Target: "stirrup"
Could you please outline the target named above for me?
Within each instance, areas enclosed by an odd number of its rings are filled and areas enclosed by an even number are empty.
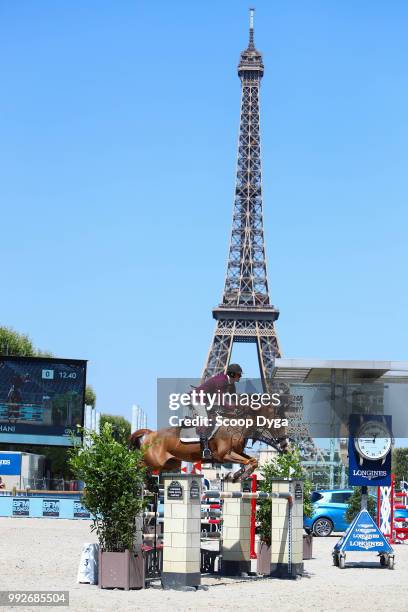
[[[212,458],[212,454],[210,449],[207,447],[202,449],[202,458],[205,459],[210,459]]]

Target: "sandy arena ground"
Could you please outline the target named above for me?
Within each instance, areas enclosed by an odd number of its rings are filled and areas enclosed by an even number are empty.
[[[183,593],[152,588],[140,591],[101,590],[96,586],[76,584],[76,577],[83,543],[96,541],[89,529],[90,522],[53,519],[0,518],[0,590],[68,590],[70,594],[70,610],[79,611],[165,610],[203,610],[208,608],[228,610],[271,610],[296,612],[302,610],[328,611],[349,610],[361,612],[391,608],[395,611],[408,611],[408,544],[395,546],[396,566],[393,571],[381,568],[374,553],[348,555],[347,561],[365,560],[365,567],[351,567],[341,570],[333,566],[330,552],[338,537],[314,538],[314,559],[305,563],[306,576],[296,581],[283,581],[268,579],[243,581],[220,578],[203,578],[203,584],[209,585],[209,590]],[[18,610],[38,610],[38,607],[19,607]],[[46,610],[65,610],[60,607],[47,607]]]

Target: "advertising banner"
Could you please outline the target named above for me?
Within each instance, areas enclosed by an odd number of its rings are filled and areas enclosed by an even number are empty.
[[[60,513],[60,499],[43,499],[42,506],[42,517],[59,517]]]
[[[12,516],[29,516],[30,510],[30,499],[26,498],[15,498],[13,499],[12,510]]]
[[[74,503],[73,514],[74,518],[90,518],[90,514],[88,510],[84,507],[80,501],[74,501]]]
[[[367,510],[362,510],[356,517],[351,524],[343,537],[337,543],[334,550],[351,551],[359,551],[385,553],[391,553],[392,549],[388,542],[370,515]]]
[[[21,453],[0,453],[0,475],[4,476],[13,475],[21,475]]]

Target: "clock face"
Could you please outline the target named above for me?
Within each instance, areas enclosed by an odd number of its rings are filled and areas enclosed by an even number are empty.
[[[378,460],[383,458],[388,454],[391,449],[392,441],[391,435],[386,425],[381,421],[367,421],[361,425],[356,435],[355,442],[356,451],[364,458],[370,460]]]

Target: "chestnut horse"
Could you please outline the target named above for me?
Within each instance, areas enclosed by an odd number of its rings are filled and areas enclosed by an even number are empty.
[[[246,424],[221,424],[209,441],[209,447],[212,453],[212,461],[220,464],[231,463],[241,464],[242,468],[233,475],[233,480],[248,477],[257,467],[258,463],[256,458],[244,453],[245,445],[249,439],[262,441],[275,448],[280,452],[286,452],[288,448],[287,428],[286,424],[277,428],[271,428],[265,425],[258,425],[260,416],[269,419],[279,419],[284,422],[281,416],[281,410],[275,406],[269,405],[256,410],[250,407],[238,408],[232,410],[222,409],[221,416],[230,419],[243,419]],[[180,440],[181,427],[167,427],[156,432],[149,429],[141,429],[134,432],[130,437],[129,447],[144,450],[144,462],[147,466],[160,472],[165,471],[179,471],[181,467],[181,462],[198,462],[201,458],[201,447],[199,441],[185,442]]]

